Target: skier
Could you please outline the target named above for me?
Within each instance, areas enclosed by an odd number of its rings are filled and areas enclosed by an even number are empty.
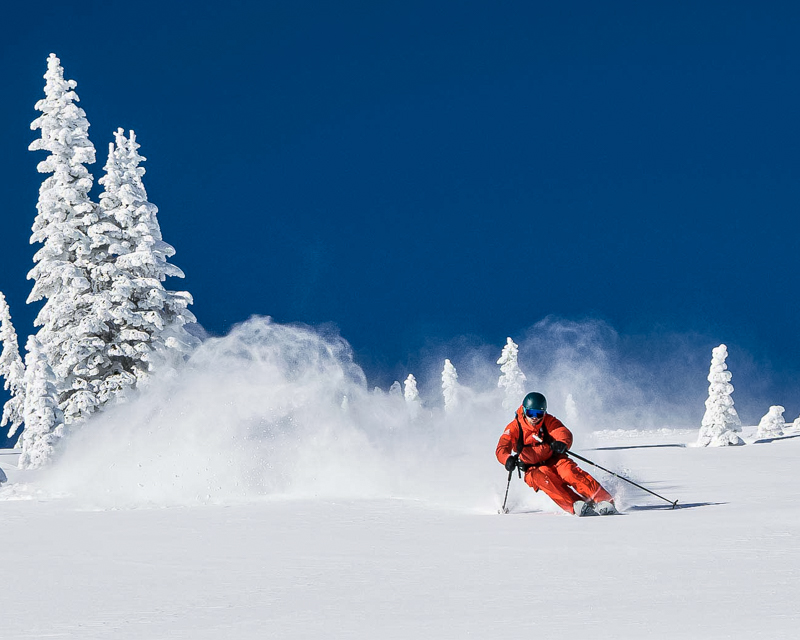
[[[617,513],[612,496],[589,474],[580,468],[564,453],[572,446],[573,435],[560,420],[547,412],[547,402],[545,396],[537,392],[531,392],[526,395],[513,420],[506,428],[499,440],[496,450],[497,459],[510,473],[517,467],[524,473],[525,482],[536,491],[542,490],[565,511],[579,516],[598,515],[609,515]]]

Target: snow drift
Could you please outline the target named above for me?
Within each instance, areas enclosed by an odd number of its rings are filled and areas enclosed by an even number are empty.
[[[503,395],[497,384],[496,354],[485,349],[459,353],[460,362],[469,362],[457,406],[444,412],[438,371],[422,379],[422,405],[409,406],[401,392],[371,391],[348,343],[332,330],[277,324],[269,318],[255,317],[235,327],[228,336],[206,339],[183,369],[151,384],[128,402],[102,412],[71,433],[51,468],[21,474],[20,479],[50,495],[68,495],[101,507],[222,503],[268,499],[322,497],[370,498],[389,497],[417,498],[467,509],[496,509],[507,478],[493,456],[497,439],[512,415],[502,408]],[[521,365],[535,364],[527,384],[548,394],[551,412],[563,417],[569,410],[578,451],[591,445],[588,433],[599,428],[650,426],[644,405],[659,410],[654,393],[629,366],[623,379],[613,373],[617,364],[597,336],[576,324],[559,325],[550,321],[533,328],[520,345]],[[529,491],[524,500],[538,509],[556,510],[544,496]]]

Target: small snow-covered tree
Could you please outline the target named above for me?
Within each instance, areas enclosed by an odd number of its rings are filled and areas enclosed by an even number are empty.
[[[421,408],[421,403],[416,380],[413,374],[409,374],[404,383],[404,397],[410,415],[413,418],[417,417]]]
[[[575,425],[578,421],[579,417],[579,414],[576,401],[575,401],[573,396],[571,393],[567,395],[565,402],[565,419],[567,420],[567,424]]]
[[[39,173],[52,173],[41,185],[36,217],[32,229],[31,242],[44,245],[34,255],[35,266],[27,276],[35,282],[27,302],[46,300],[34,323],[39,329],[37,337],[47,363],[54,373],[59,405],[67,409],[67,423],[91,414],[97,403],[89,384],[96,371],[97,360],[105,345],[99,334],[106,330],[103,319],[97,316],[97,301],[87,274],[93,259],[88,227],[97,221],[96,205],[88,197],[94,180],[85,165],[95,162],[95,149],[88,137],[89,124],[84,111],[77,106],[76,81],[65,79],[59,59],[51,53],[46,74],[45,98],[37,102],[36,109],[42,113],[31,125],[31,129],[41,131],[41,137],[30,144],[29,149],[47,151],[50,155],[37,166]]]
[[[394,381],[390,387],[388,393],[390,397],[403,397],[403,387],[399,381]]]
[[[783,415],[785,411],[784,407],[775,405],[770,407],[768,412],[761,419],[758,425],[757,437],[762,438],[769,438],[784,436],[783,430],[785,427],[785,421]]]
[[[52,458],[56,444],[64,434],[64,416],[58,405],[54,376],[42,347],[36,337],[30,336],[26,347],[27,353],[25,365],[25,385],[26,391],[23,414],[25,426],[20,439],[22,452],[19,461],[20,468],[32,469],[44,465]]]
[[[4,379],[4,389],[10,392],[10,399],[5,403],[0,427],[10,424],[8,437],[12,437],[23,421],[25,392],[25,386],[24,382],[25,368],[19,350],[17,335],[12,323],[9,308],[4,294],[0,291],[0,342],[2,342],[2,352],[0,356],[0,374]]]
[[[525,393],[525,387],[526,377],[518,365],[518,347],[509,336],[506,345],[502,351],[501,356],[496,363],[501,365],[501,375],[498,381],[498,387],[504,390],[504,399],[502,405],[504,409],[511,410],[516,409],[519,405]]]
[[[104,336],[105,352],[96,388],[98,400],[102,405],[129,388],[147,380],[157,363],[166,359],[172,366],[181,363],[198,341],[185,330],[185,325],[197,321],[187,307],[193,301],[189,292],[166,291],[162,283],[167,277],[185,277],[181,270],[166,260],[176,252],[172,246],[163,241],[157,217],[158,208],[149,202],[142,178],[146,170],[139,165],[146,159],[137,153],[140,147],[132,130],[127,139],[121,127],[115,133],[115,143],[110,143],[105,175],[98,181],[105,189],[100,195],[100,217],[88,230],[96,260],[90,270],[90,279],[102,302],[101,314],[106,320],[108,330]]]
[[[794,429],[800,429],[800,416],[793,421],[791,428]]]
[[[706,409],[702,422],[697,444],[701,446],[723,446],[744,444],[738,434],[741,430],[741,422],[734,407],[734,402],[731,396],[735,388],[730,383],[732,375],[727,369],[726,360],[728,354],[726,345],[722,344],[713,349],[710,370],[708,377],[709,384],[709,396],[705,403]]]
[[[445,359],[444,366],[442,373],[442,387],[444,399],[444,403],[445,411],[452,411],[458,404],[458,377],[456,369],[449,359]]]
[[[404,397],[407,402],[411,403],[419,400],[419,394],[415,377],[413,374],[409,374],[404,383]]]

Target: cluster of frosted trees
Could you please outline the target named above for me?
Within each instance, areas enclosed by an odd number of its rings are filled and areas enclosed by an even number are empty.
[[[524,385],[526,377],[519,367],[518,360],[518,346],[511,338],[507,338],[507,342],[497,362],[500,366],[501,372],[497,385],[503,392],[503,408],[513,410],[519,406],[527,390]],[[441,386],[445,412],[452,412],[459,404],[463,390],[458,381],[457,371],[451,360],[446,358],[441,376],[442,382]],[[409,374],[403,385],[403,395],[412,417],[418,416],[421,409],[421,402],[416,379],[413,374]],[[399,381],[392,385],[399,391]]]
[[[712,359],[708,377],[709,385],[709,396],[705,403],[706,409],[702,422],[697,444],[701,446],[724,446],[745,444],[740,435],[742,429],[742,423],[734,407],[734,402],[731,396],[734,389],[731,383],[732,374],[727,369],[726,359],[728,355],[727,346],[722,344],[712,350]],[[783,417],[784,407],[776,405],[770,407],[768,412],[760,420],[757,431],[757,438],[782,437],[786,424]],[[800,429],[800,416],[793,423],[792,428]]]
[[[166,261],[176,251],[162,240],[155,206],[148,201],[142,178],[145,172],[134,133],[117,129],[110,145],[98,203],[89,198],[94,179],[86,166],[95,162],[95,149],[88,136],[89,123],[83,110],[77,106],[76,81],[66,80],[58,57],[49,55],[44,98],[34,106],[41,114],[30,126],[42,135],[28,147],[49,154],[38,166],[39,173],[50,174],[42,183],[30,242],[41,244],[28,277],[34,283],[27,303],[45,301],[35,321],[38,332],[27,339],[23,361],[5,297],[0,293],[0,373],[11,396],[4,408],[1,426],[10,425],[9,437],[22,425],[20,467],[33,468],[48,462],[57,443],[71,425],[79,423],[108,403],[124,398],[126,392],[145,384],[160,365],[181,363],[198,342],[184,327],[196,320],[188,308],[193,298],[186,292],[167,291],[162,284],[167,276],[183,277],[181,270]]]
[[[705,404],[706,410],[702,419],[697,444],[701,446],[724,446],[745,444],[741,437],[742,423],[734,407],[732,377],[726,363],[729,351],[724,343],[713,349],[710,370],[708,376],[709,394]],[[512,410],[519,406],[521,400],[529,389],[525,387],[526,377],[518,365],[518,346],[509,337],[497,363],[502,371],[497,385],[503,392],[503,408]],[[800,416],[788,427],[783,418],[784,407],[775,405],[761,419],[757,431],[757,438],[780,437],[786,429],[800,429]],[[445,411],[450,412],[457,407],[463,391],[458,382],[458,374],[452,362],[446,358],[441,376],[441,386]],[[421,403],[415,376],[409,375],[404,383],[403,395],[413,418],[420,413]],[[569,423],[577,421],[577,407],[572,394],[568,394],[565,403],[565,418]],[[396,382],[392,387],[395,392],[400,393],[400,383]]]

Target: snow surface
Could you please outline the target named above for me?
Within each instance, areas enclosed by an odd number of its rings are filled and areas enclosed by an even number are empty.
[[[800,615],[795,602],[800,591],[800,483],[792,482],[800,449],[800,434],[741,447],[699,448],[683,446],[695,438],[696,431],[666,430],[598,432],[579,453],[615,470],[629,470],[635,480],[681,504],[674,512],[664,502],[598,472],[622,505],[623,516],[581,519],[556,513],[547,501],[515,479],[510,490],[510,515],[496,515],[505,487],[505,473],[497,464],[487,466],[484,480],[492,484],[489,496],[464,490],[456,501],[437,491],[448,484],[447,476],[420,495],[325,497],[285,494],[257,500],[164,508],[123,505],[100,509],[75,496],[56,498],[24,479],[32,473],[15,469],[16,451],[0,451],[0,462],[11,482],[2,491],[4,602],[3,639],[38,637],[219,639],[294,638],[527,638],[796,638]],[[753,427],[744,429],[745,440],[752,443]]]
[[[2,640],[43,637],[86,639],[142,639],[381,638],[795,638],[800,621],[800,483],[795,482],[800,430],[787,428],[784,437],[756,440],[756,426],[742,429],[745,447],[696,448],[697,429],[651,427],[667,414],[647,403],[650,419],[635,423],[645,391],[621,380],[594,353],[579,363],[572,354],[537,373],[557,416],[569,391],[581,408],[581,425],[574,429],[576,452],[682,505],[679,509],[583,463],[614,495],[623,515],[580,519],[567,515],[515,477],[509,490],[510,515],[498,515],[508,476],[494,458],[496,442],[510,417],[503,409],[494,357],[488,360],[493,382],[479,387],[465,374],[458,404],[444,411],[436,370],[421,388],[421,411],[412,419],[402,394],[370,390],[348,344],[337,336],[254,317],[224,337],[205,340],[179,375],[163,378],[125,404],[103,410],[63,440],[55,464],[39,469],[18,469],[18,451],[0,451],[8,482],[0,488],[4,616],[0,626]]]

